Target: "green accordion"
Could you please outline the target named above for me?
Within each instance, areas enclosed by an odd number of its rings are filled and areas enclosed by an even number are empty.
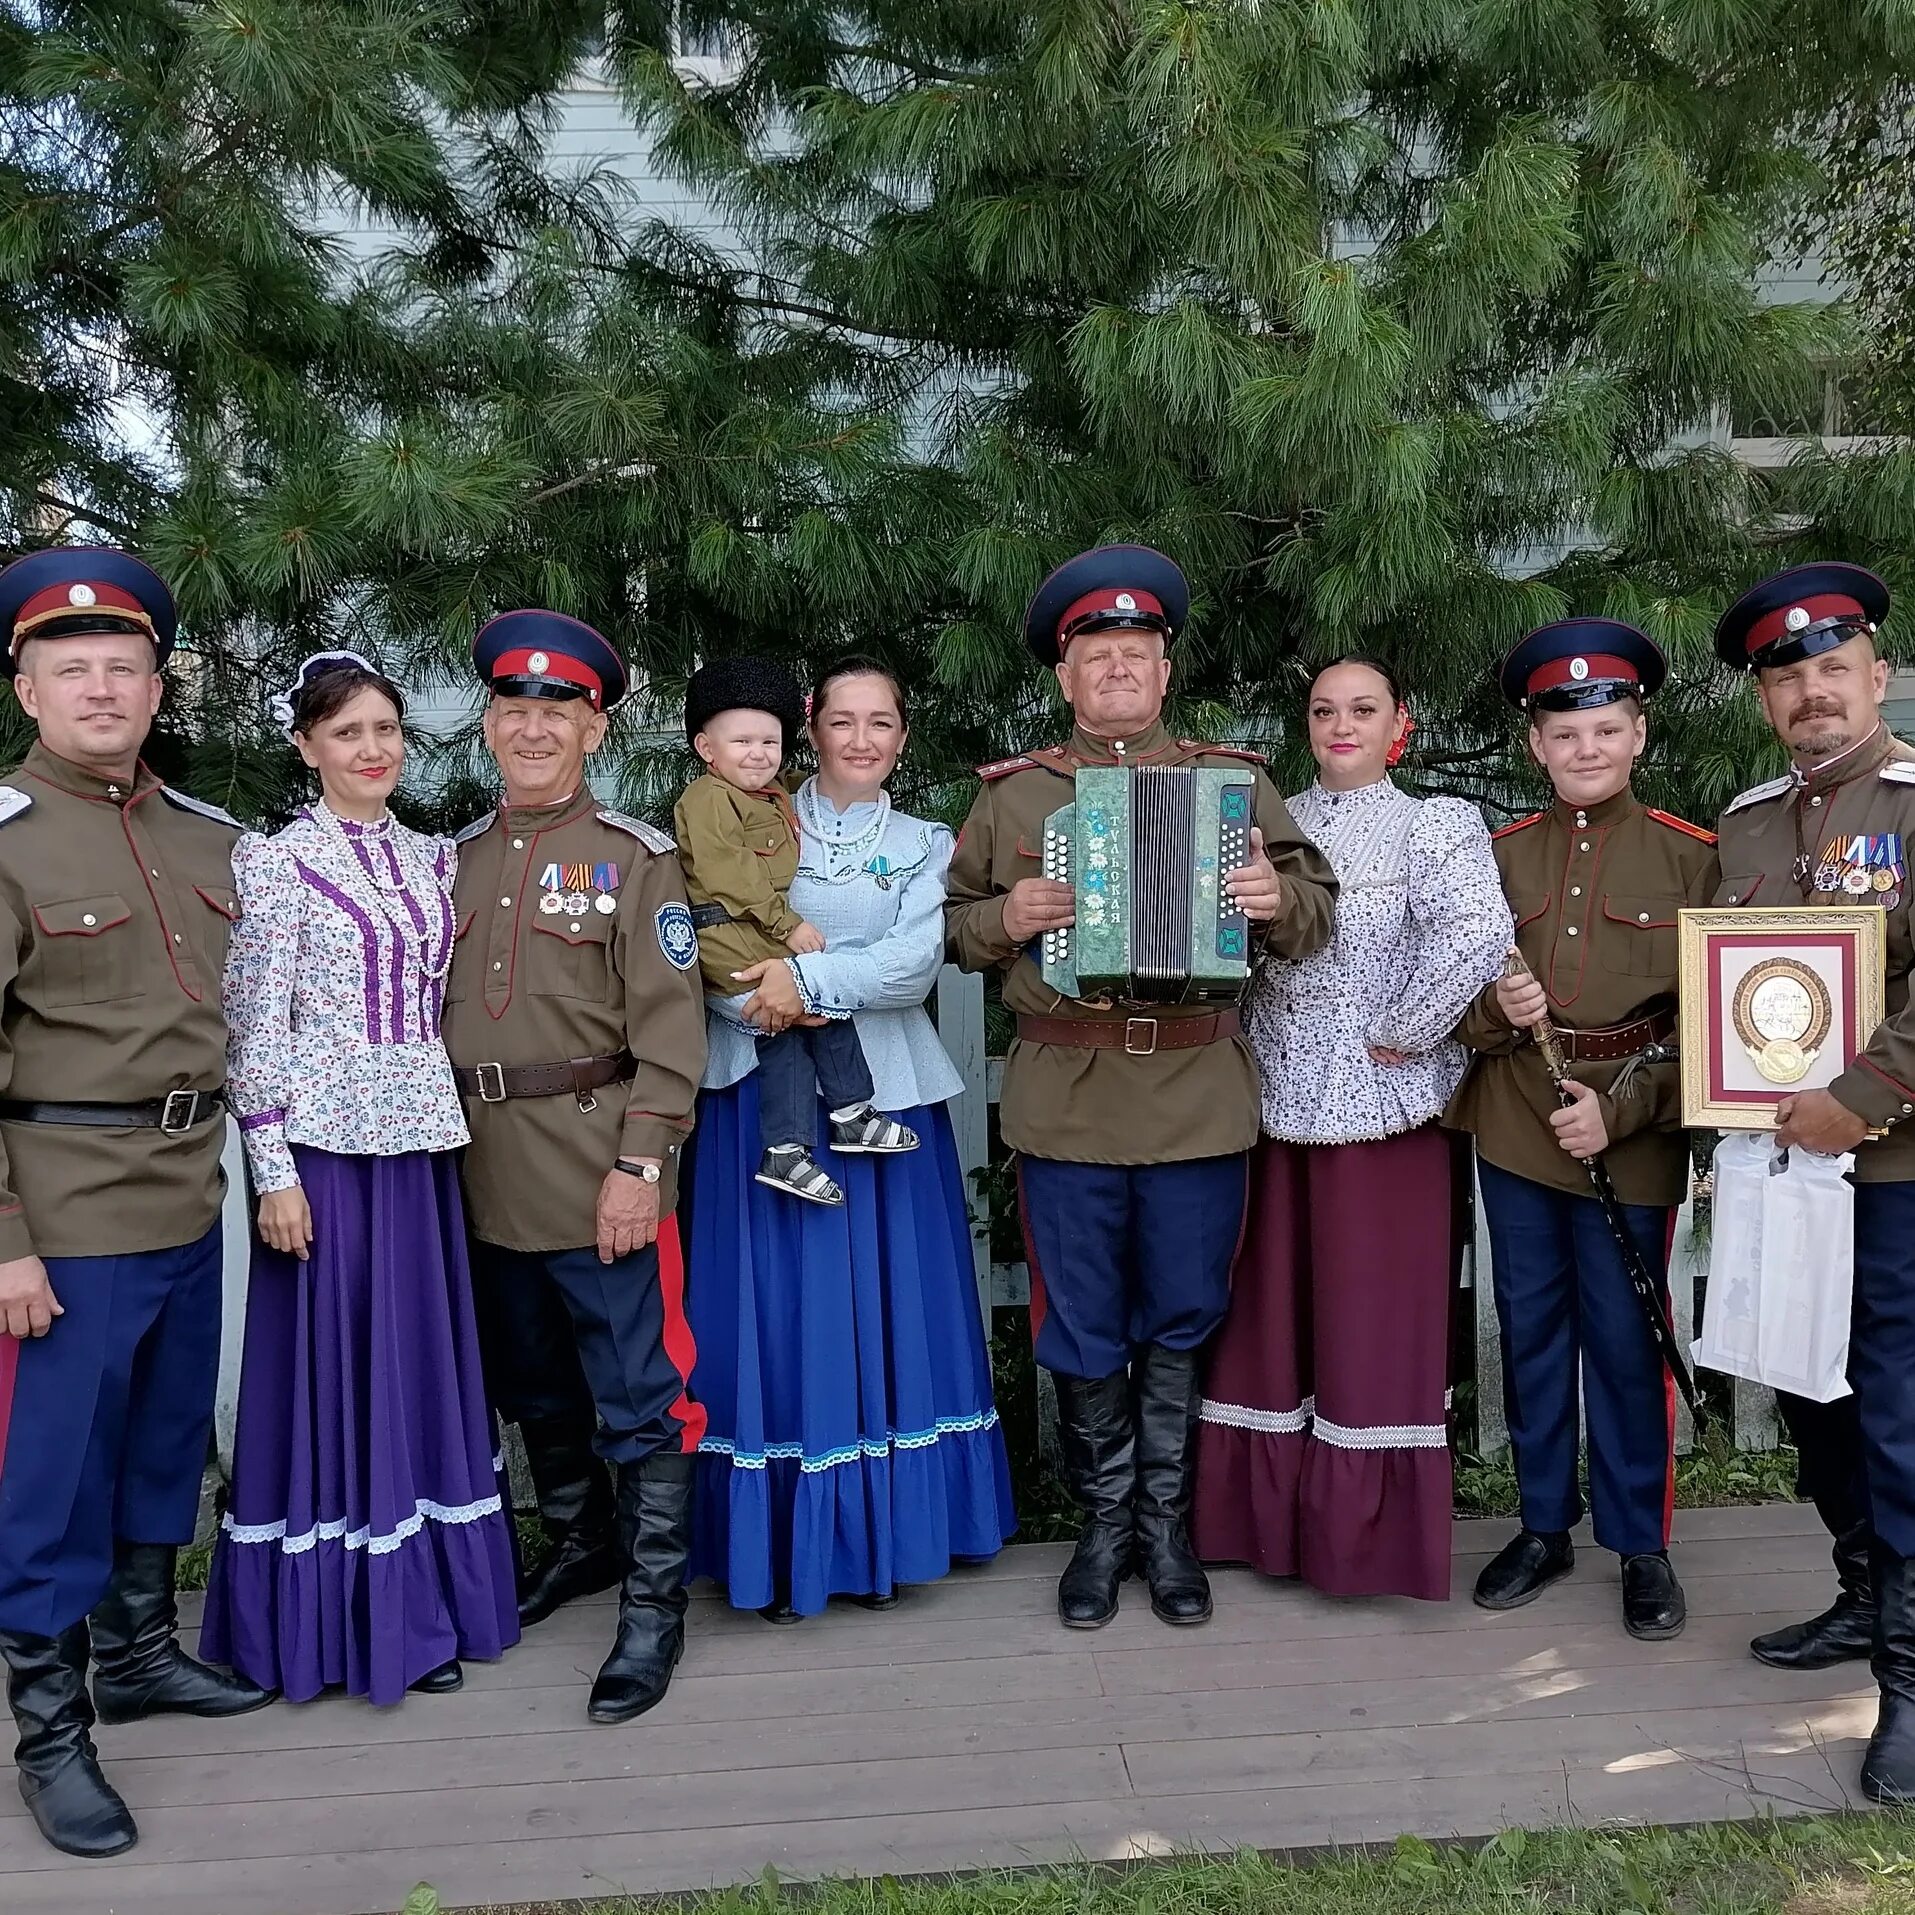
[[[1224,874],[1250,863],[1255,781],[1250,770],[1135,765],[1077,770],[1074,801],[1046,817],[1042,858],[1044,876],[1073,885],[1076,925],[1042,935],[1040,964],[1045,983],[1064,997],[1172,1004],[1235,1001],[1247,983],[1252,944],[1248,919],[1223,894]]]

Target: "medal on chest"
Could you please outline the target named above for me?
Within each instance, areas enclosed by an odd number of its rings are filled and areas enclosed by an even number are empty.
[[[538,907],[542,914],[579,916],[590,910],[609,917],[617,910],[616,894],[620,880],[619,866],[611,861],[596,863],[549,861],[539,878],[540,899]]]
[[[1831,838],[1822,848],[1814,869],[1814,889],[1825,895],[1843,894],[1860,901],[1874,902],[1891,911],[1900,904],[1905,880],[1905,857],[1899,832],[1853,834]]]

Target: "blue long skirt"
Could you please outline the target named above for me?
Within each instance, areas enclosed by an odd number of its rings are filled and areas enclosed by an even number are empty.
[[[710,1417],[700,1453],[691,1571],[725,1584],[734,1607],[758,1608],[784,1597],[803,1615],[819,1612],[833,1594],[881,1594],[943,1576],[954,1560],[992,1557],[1015,1529],[1008,1465],[979,1314],[962,1180],[949,1119],[941,1105],[896,1113],[922,1140],[920,1150],[892,1157],[819,1155],[847,1195],[843,1208],[817,1206],[754,1182],[760,1152],[755,1078],[701,1097],[690,1211],[688,1311],[698,1350],[692,1390]]]

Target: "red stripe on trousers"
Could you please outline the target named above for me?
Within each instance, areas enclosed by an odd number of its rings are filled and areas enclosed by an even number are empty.
[[[677,1218],[675,1214],[661,1221],[657,1239],[659,1279],[663,1306],[663,1349],[684,1386],[669,1411],[681,1424],[680,1453],[696,1453],[708,1425],[708,1413],[690,1394],[689,1386],[696,1358],[694,1335],[684,1309],[684,1262]]]
[[[1034,1350],[1047,1314],[1047,1295],[1032,1235],[1027,1201],[1025,1193],[1021,1156],[1016,1171],[1020,1227],[1025,1249],[1030,1293],[1030,1333]]]
[[[0,1332],[0,1473],[4,1472],[11,1409],[17,1371],[19,1348],[18,1340]]]
[[[1677,1392],[1673,1372],[1665,1361],[1662,1366],[1665,1403],[1665,1418],[1667,1445],[1667,1463],[1663,1520],[1664,1549],[1668,1546],[1672,1534],[1676,1484],[1674,1440],[1675,1436]],[[1665,1263],[1672,1254],[1678,1211],[1671,1207],[1665,1237]],[[1658,1288],[1665,1315],[1674,1323],[1666,1276]]]

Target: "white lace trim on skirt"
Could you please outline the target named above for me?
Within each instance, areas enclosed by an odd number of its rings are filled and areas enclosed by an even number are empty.
[[[1266,1410],[1204,1398],[1200,1403],[1199,1420],[1216,1425],[1263,1434],[1308,1434],[1333,1447],[1363,1452],[1405,1448],[1446,1448],[1449,1436],[1445,1424],[1417,1425],[1343,1426],[1317,1414],[1314,1397],[1309,1397],[1295,1411]]]
[[[1267,1434],[1299,1434],[1309,1427],[1314,1415],[1314,1398],[1306,1398],[1297,1409],[1286,1411],[1266,1410],[1204,1398],[1200,1401],[1199,1417],[1202,1421],[1225,1427]]]
[[[421,1531],[428,1520],[445,1525],[465,1525],[502,1512],[502,1495],[496,1494],[459,1506],[446,1505],[427,1499],[418,1499],[412,1516],[402,1519],[393,1531],[374,1535],[370,1526],[350,1530],[345,1519],[322,1521],[300,1534],[288,1536],[286,1521],[250,1525],[236,1523],[229,1513],[222,1518],[222,1530],[233,1544],[279,1544],[282,1554],[293,1555],[310,1552],[319,1542],[343,1539],[348,1550],[364,1549],[370,1556],[392,1553]],[[494,1471],[503,1471],[503,1457],[493,1458]]]

